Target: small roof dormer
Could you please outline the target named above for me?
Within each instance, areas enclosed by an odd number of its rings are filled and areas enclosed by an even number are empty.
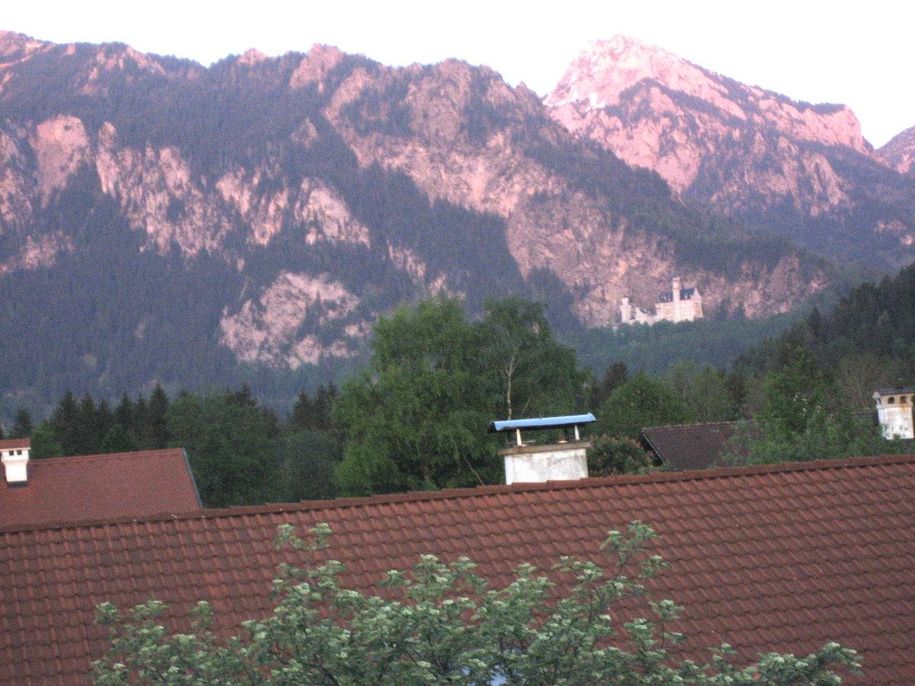
[[[8,486],[23,486],[27,484],[28,478],[28,465],[30,449],[30,439],[12,439],[0,440],[0,460],[4,466],[5,478]]]

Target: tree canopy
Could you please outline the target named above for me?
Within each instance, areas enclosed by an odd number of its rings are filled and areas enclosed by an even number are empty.
[[[410,307],[404,307],[377,322],[372,343],[373,354],[367,370],[344,385],[336,406],[336,418],[344,430],[346,441],[345,458],[336,472],[342,492],[353,495],[493,483],[501,479],[495,440],[484,432],[489,420],[523,412],[533,415],[572,411],[587,378],[577,370],[574,353],[554,340],[540,306],[515,299],[489,303],[481,322],[469,322],[459,301],[439,296]]]
[[[769,653],[750,665],[738,665],[727,644],[718,647],[711,662],[703,664],[673,656],[672,649],[683,637],[668,628],[681,609],[668,599],[643,604],[649,615],[624,620],[619,606],[646,593],[646,584],[665,564],[646,547],[654,534],[648,526],[634,521],[625,532],[611,531],[603,547],[605,557],[599,562],[563,556],[548,573],[520,564],[511,583],[498,587],[477,573],[474,563],[464,556],[448,563],[428,554],[409,570],[391,570],[377,594],[348,588],[341,582],[342,565],[333,561],[309,567],[283,566],[273,585],[279,601],[270,617],[243,622],[243,633],[227,639],[211,631],[212,610],[206,602],[198,604],[190,631],[170,631],[157,619],[165,606],[152,600],[124,614],[108,602],[99,607],[99,620],[110,628],[109,651],[93,665],[97,686],[121,684],[254,685],[407,686],[431,684],[494,684],[590,686],[594,684],[673,686],[835,685],[841,683],[840,671],[858,671],[856,653],[831,642],[806,657]],[[288,525],[281,528],[280,539],[300,549],[308,548]],[[313,530],[314,546],[324,545],[330,529],[321,524]]]

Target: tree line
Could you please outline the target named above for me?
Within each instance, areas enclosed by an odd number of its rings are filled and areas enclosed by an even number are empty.
[[[8,435],[31,437],[35,458],[181,446],[186,449],[205,504],[215,506],[469,486],[500,482],[503,470],[496,455],[502,439],[484,431],[490,420],[594,411],[599,421],[589,429],[595,442],[589,458],[591,475],[648,470],[653,466],[636,441],[643,426],[716,421],[741,421],[725,458],[728,463],[758,463],[896,452],[903,444],[882,439],[875,425],[870,395],[877,386],[904,384],[915,372],[915,349],[905,341],[913,318],[908,290],[915,294],[915,269],[881,285],[859,287],[827,318],[816,310],[781,336],[768,340],[725,371],[681,360],[660,374],[632,371],[622,362],[611,363],[599,378],[580,366],[575,351],[555,340],[542,305],[516,298],[486,302],[482,318],[470,319],[460,301],[441,296],[402,307],[377,322],[371,343],[372,355],[364,369],[348,378],[339,390],[331,385],[301,391],[286,418],[260,403],[247,387],[219,392],[179,392],[173,399],[158,385],[147,397],[123,395],[117,405],[66,392],[47,419],[35,424],[26,410],[19,410]],[[882,347],[863,350],[868,329],[879,328]]]

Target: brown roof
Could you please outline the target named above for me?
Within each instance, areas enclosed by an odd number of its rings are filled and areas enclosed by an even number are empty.
[[[30,439],[26,438],[14,438],[10,439],[4,439],[0,440],[0,450],[26,448],[30,447]]]
[[[0,478],[0,527],[92,519],[96,520],[125,516],[144,516],[166,512],[183,512],[201,507],[197,492],[183,449],[169,449],[73,457],[30,459],[28,465],[28,483],[22,486],[11,486]]]
[[[104,631],[93,623],[95,604],[109,599],[123,608],[153,596],[168,603],[182,615],[198,598],[210,601],[222,626],[267,613],[276,564],[294,554],[273,547],[277,525],[289,522],[301,530],[324,521],[334,530],[329,549],[311,555],[333,556],[348,566],[344,582],[366,590],[381,578],[385,569],[409,567],[424,552],[452,559],[464,553],[478,561],[481,573],[504,580],[512,566],[526,559],[545,569],[564,553],[594,557],[607,531],[637,519],[649,523],[661,534],[655,549],[672,564],[653,584],[656,597],[669,597],[685,606],[685,616],[670,628],[688,633],[686,648],[705,660],[704,648],[728,641],[745,656],[768,650],[807,653],[834,639],[863,653],[865,676],[846,683],[915,685],[915,455],[762,467],[616,477],[547,484],[484,487],[476,489],[197,512],[176,516],[0,531],[0,683],[83,683],[91,660],[105,650]]]
[[[657,458],[666,468],[675,471],[698,469],[706,469],[716,465],[739,422],[711,422],[703,423],[659,426],[642,428],[639,439]]]

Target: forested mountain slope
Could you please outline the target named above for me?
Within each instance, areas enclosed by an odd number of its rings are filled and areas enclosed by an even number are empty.
[[[515,294],[547,301],[553,323],[566,328],[612,324],[623,294],[649,305],[675,274],[700,288],[708,311],[759,317],[786,310],[829,284],[829,266],[780,240],[751,237],[741,226],[683,203],[654,172],[633,169],[605,149],[571,135],[529,90],[509,87],[494,71],[456,61],[395,69],[326,47],[269,59],[252,51],[205,68],[191,62],[139,53],[124,45],[57,45],[3,32],[0,41],[0,349],[6,361],[0,382],[10,404],[29,395],[56,396],[68,388],[110,394],[163,382],[167,385],[231,384],[247,378],[257,388],[288,372],[319,377],[360,353],[377,315],[400,302],[439,292],[461,296],[476,313],[488,296]]]

